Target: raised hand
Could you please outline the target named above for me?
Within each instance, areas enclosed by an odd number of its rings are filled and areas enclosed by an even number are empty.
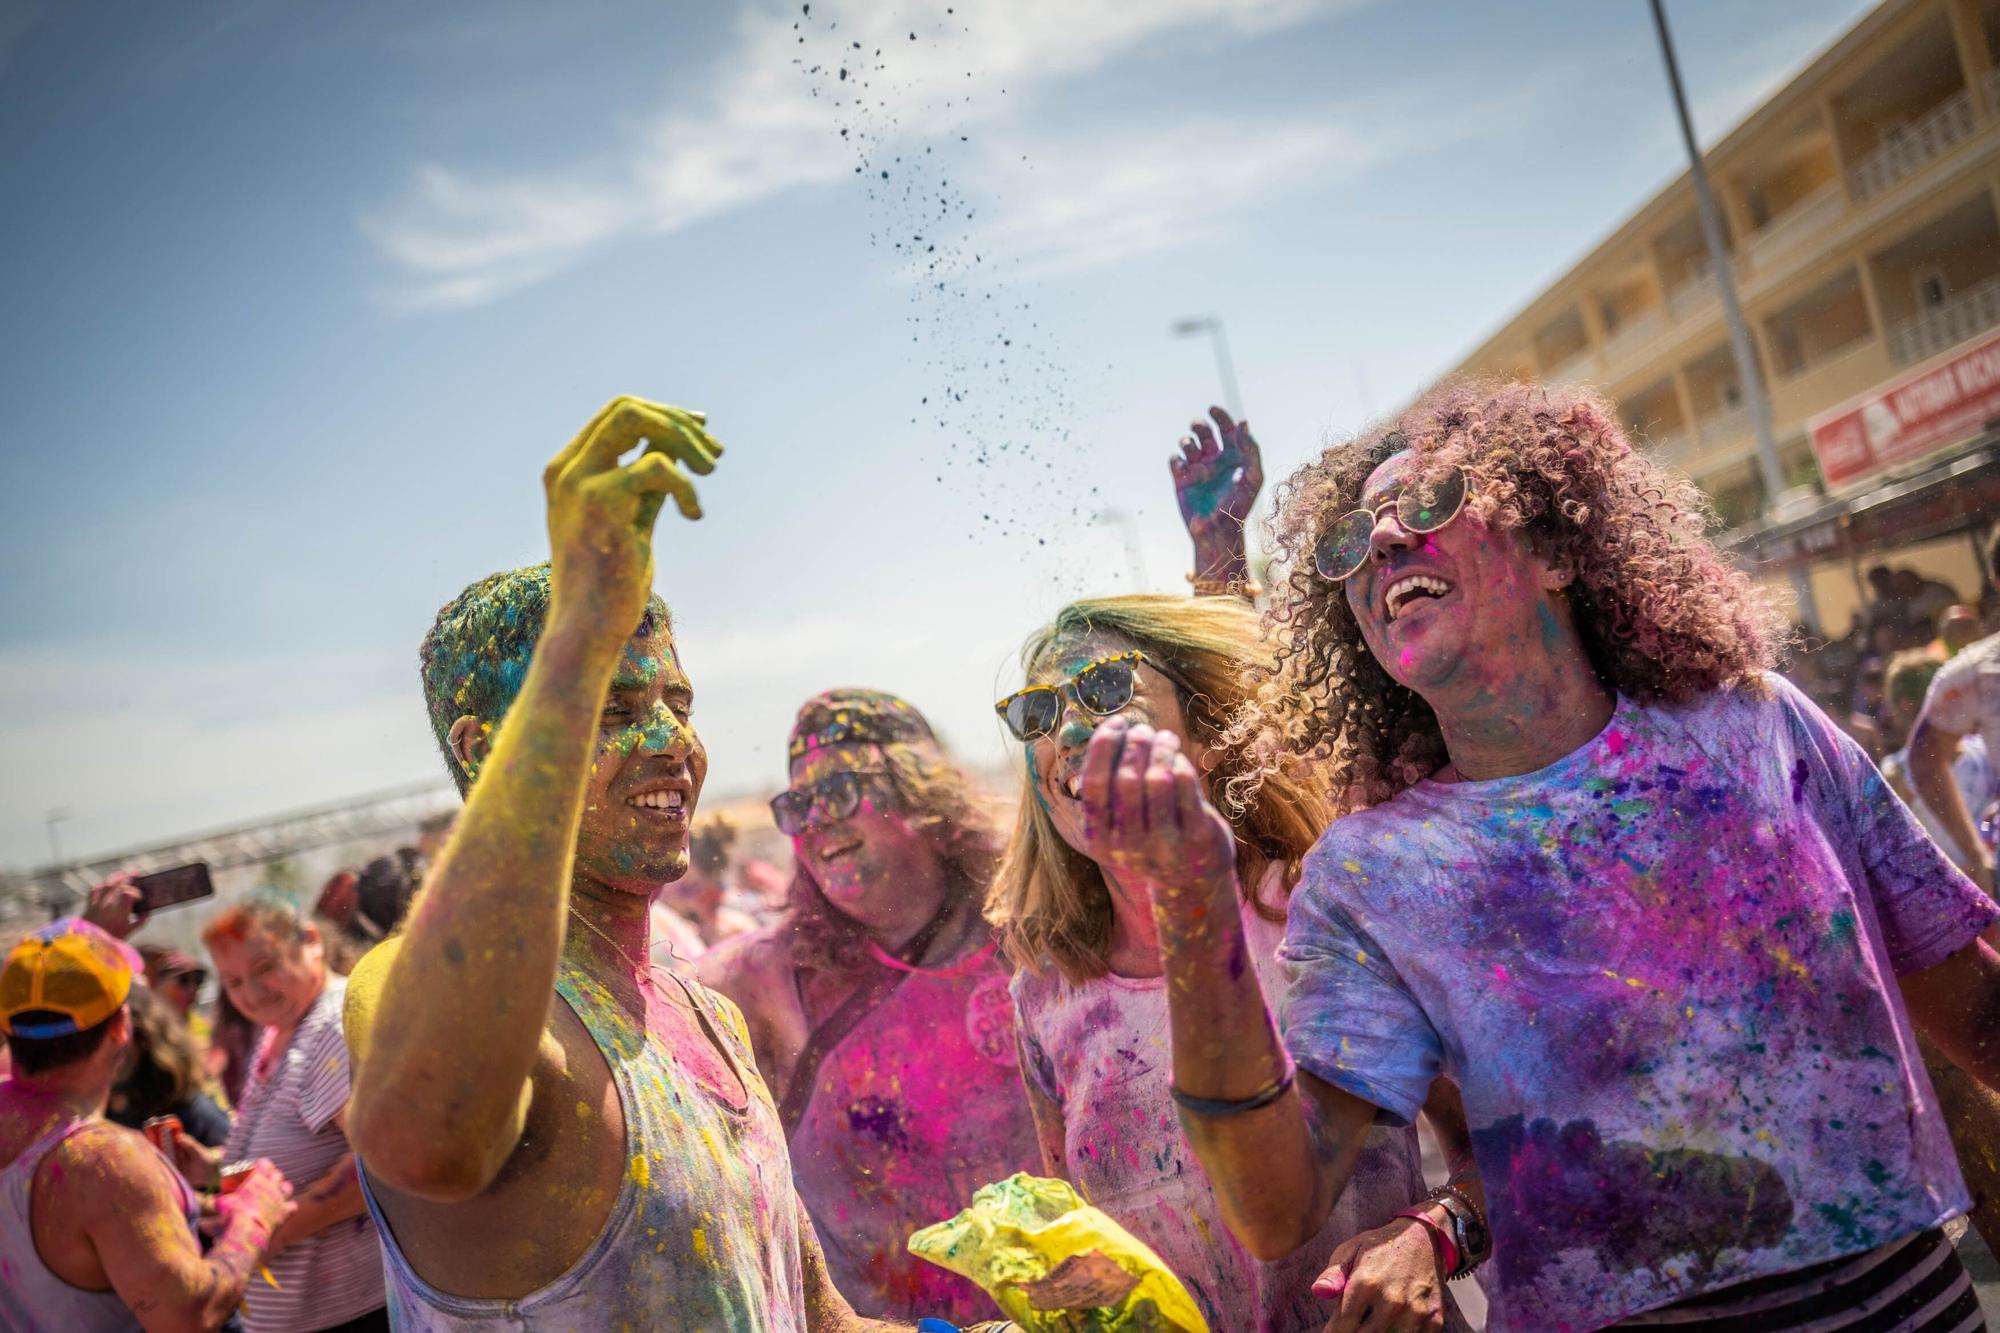
[[[118,939],[124,940],[144,924],[145,917],[140,907],[142,896],[135,884],[133,874],[120,872],[95,885],[89,893],[81,918]]]
[[[1198,419],[1190,424],[1191,436],[1180,440],[1181,454],[1169,460],[1180,512],[1194,546],[1197,578],[1229,581],[1242,579],[1248,574],[1243,532],[1263,483],[1261,454],[1245,422],[1235,422],[1221,406],[1209,409],[1216,428]]]
[[[1446,1328],[1443,1297],[1445,1283],[1438,1270],[1438,1253],[1426,1227],[1412,1218],[1398,1218],[1379,1228],[1358,1234],[1336,1247],[1313,1289],[1316,1296],[1328,1302],[1333,1311],[1325,1333],[1382,1333],[1387,1330],[1441,1330]]]
[[[671,495],[684,518],[697,519],[702,515],[692,483],[683,467],[698,474],[710,473],[723,448],[706,432],[704,414],[622,395],[610,401],[548,465],[544,474],[552,555],[552,597],[558,604],[585,605],[607,634],[622,643],[642,618],[652,589],[652,530],[665,499]],[[621,466],[620,457],[643,443],[643,455]]]
[[[1100,725],[1088,746],[1080,774],[1084,851],[1110,875],[1147,885],[1159,907],[1179,889],[1206,888],[1223,876],[1234,882],[1235,846],[1230,826],[1208,801],[1199,772],[1183,752],[1178,735],[1114,717]]]

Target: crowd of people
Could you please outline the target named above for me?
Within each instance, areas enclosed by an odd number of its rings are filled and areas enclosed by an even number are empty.
[[[1806,654],[1769,599],[1710,543],[1701,495],[1633,450],[1608,403],[1583,389],[1466,381],[1319,455],[1277,490],[1269,589],[1254,583],[1243,536],[1263,482],[1255,439],[1224,411],[1193,424],[1171,471],[1194,551],[1191,594],[1085,597],[1025,634],[1019,686],[994,705],[1023,762],[1011,833],[911,700],[867,687],[828,688],[798,709],[772,819],[793,846],[790,883],[759,913],[728,882],[735,826],[695,818],[709,763],[693,724],[698,643],[686,657],[657,594],[700,564],[689,528],[654,546],[661,508],[701,516],[693,481],[720,458],[702,415],[632,398],[607,404],[546,469],[550,562],[477,579],[443,607],[421,643],[423,700],[444,762],[466,802],[434,856],[387,857],[328,885],[309,914],[263,896],[229,904],[203,925],[208,961],[125,944],[136,922],[118,881],[6,955],[0,1005],[13,1072],[0,1087],[0,1328],[815,1330],[1006,1328],[992,1288],[913,1256],[909,1238],[1019,1173],[1062,1180],[1152,1252],[1215,1333],[1465,1328],[1451,1284],[1476,1273],[1494,1330],[1984,1327],[1944,1223],[1967,1211],[2000,1244],[2000,971],[1984,735],[2000,727],[2000,643],[1951,589],[1886,568],[1852,641]],[[1050,1270],[1015,1269],[1025,1329],[1168,1328],[1118,1263],[1084,1252]],[[199,1037],[187,1022],[212,970],[226,1003]]]

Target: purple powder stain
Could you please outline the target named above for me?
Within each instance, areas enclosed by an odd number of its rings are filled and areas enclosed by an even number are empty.
[[[898,1104],[882,1098],[868,1097],[851,1104],[847,1112],[850,1128],[856,1135],[876,1140],[894,1148],[907,1150],[912,1146],[902,1109]]]
[[[1471,1132],[1492,1208],[1532,1231],[1541,1217],[1565,1217],[1579,1233],[1596,1236],[1596,1260],[1611,1273],[1657,1268],[1675,1255],[1687,1255],[1704,1271],[1727,1249],[1756,1250],[1779,1244],[1791,1227],[1795,1208],[1782,1175],[1761,1159],[1682,1149],[1655,1149],[1634,1141],[1603,1141],[1593,1121],[1575,1120],[1560,1125],[1546,1117],[1527,1122],[1517,1114]],[[1530,1283],[1557,1255],[1531,1244],[1495,1250],[1507,1284]]]
[[[1791,787],[1792,799],[1795,804],[1802,803],[1809,773],[1808,766],[1804,758],[1800,758],[1796,762],[1791,777]]]

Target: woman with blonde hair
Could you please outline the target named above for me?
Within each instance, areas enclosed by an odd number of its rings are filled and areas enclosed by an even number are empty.
[[[1255,611],[1236,598],[1133,595],[1074,602],[1029,637],[1021,654],[1027,685],[996,706],[1026,755],[1025,787],[1015,829],[986,906],[1018,971],[1013,986],[1022,1069],[1045,1163],[1155,1250],[1188,1286],[1212,1327],[1278,1333],[1323,1328],[1329,1313],[1314,1294],[1365,1283],[1381,1316],[1437,1328],[1448,1315],[1429,1232],[1414,1218],[1360,1236],[1415,1204],[1424,1194],[1415,1129],[1378,1129],[1362,1154],[1354,1186],[1313,1239],[1282,1260],[1261,1263],[1231,1237],[1206,1176],[1182,1140],[1169,1081],[1168,1004],[1147,872],[1109,848],[1106,831],[1084,820],[1079,784],[1085,749],[1100,726],[1142,725],[1178,735],[1218,805],[1239,761],[1216,742],[1243,695],[1242,672],[1262,659]],[[1266,774],[1254,798],[1230,818],[1240,910],[1253,968],[1269,987],[1282,985],[1275,958],[1298,862],[1332,817],[1326,798],[1296,772]],[[1446,1128],[1446,1151],[1462,1154],[1462,1136]],[[1456,1118],[1439,1103],[1447,1127]]]

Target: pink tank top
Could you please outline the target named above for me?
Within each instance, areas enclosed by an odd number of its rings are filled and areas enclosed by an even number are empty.
[[[907,972],[901,983],[824,1058],[816,1071],[812,1096],[790,1143],[794,1176],[823,1245],[833,1283],[863,1316],[913,1319],[931,1315],[961,1324],[997,1317],[991,1300],[970,1282],[909,1255],[905,1244],[911,1232],[961,1212],[977,1188],[1021,1170],[1040,1172],[1039,1152],[1017,1067],[1009,978],[991,943],[936,971],[912,968],[878,953],[878,961]]]

